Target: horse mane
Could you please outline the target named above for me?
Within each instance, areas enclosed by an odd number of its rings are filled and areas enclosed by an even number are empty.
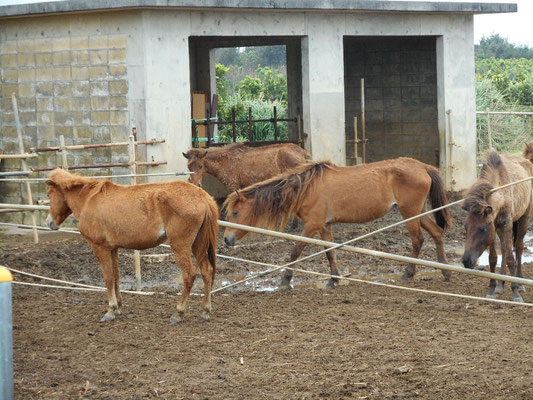
[[[531,143],[526,143],[524,147],[524,155],[523,153],[524,158],[528,159],[532,164],[533,162],[533,142],[529,142]]]
[[[269,229],[275,229],[281,218],[280,231],[284,228],[291,215],[294,215],[301,206],[306,194],[317,177],[321,176],[325,169],[335,169],[334,164],[329,161],[316,161],[305,163],[291,170],[261,182],[249,186],[237,192],[231,193],[227,198],[224,204],[224,208],[228,214],[232,213],[235,205],[239,201],[239,197],[243,196],[248,199],[253,199],[252,205],[247,223],[254,226],[262,226]]]
[[[87,191],[96,193],[105,192],[108,185],[113,185],[113,183],[108,180],[97,180],[81,176],[77,174],[72,174],[60,168],[56,168],[49,176],[48,181],[50,181],[64,191],[68,191],[81,186],[83,191]]]
[[[484,213],[486,208],[490,206],[488,201],[495,183],[502,169],[505,169],[501,157],[495,150],[491,150],[487,155],[480,174],[480,178],[476,181],[469,191],[463,207],[465,210],[481,215]]]

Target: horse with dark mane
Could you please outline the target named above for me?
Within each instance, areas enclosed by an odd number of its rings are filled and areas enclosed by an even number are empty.
[[[522,277],[522,256],[524,245],[524,238],[527,232],[528,222],[533,209],[532,190],[532,184],[531,180],[494,191],[494,188],[529,177],[533,175],[533,165],[527,158],[529,149],[527,146],[523,157],[512,154],[499,155],[494,149],[488,153],[479,178],[469,190],[463,207],[468,213],[465,224],[466,234],[465,250],[462,259],[463,265],[467,268],[473,268],[476,264],[479,257],[488,247],[490,271],[494,273],[498,258],[495,245],[497,235],[500,239],[502,258],[500,273],[505,274],[507,266],[513,276]],[[486,297],[495,299],[497,294],[503,293],[503,281],[496,281],[491,279]],[[516,283],[512,283],[513,301],[524,302],[518,290],[524,288]],[[516,254],[516,262],[513,253],[513,247]]]
[[[182,273],[183,281],[183,291],[177,305],[177,313],[171,317],[171,324],[179,322],[185,311],[190,291],[196,276],[196,269],[192,263],[191,252],[194,254],[204,282],[204,293],[202,318],[208,321],[211,308],[211,290],[214,280],[216,264],[216,239],[218,231],[218,208],[214,199],[198,187],[186,182],[178,181],[127,186],[118,185],[107,180],[101,181],[71,174],[61,169],[56,169],[50,175],[47,182],[51,208],[46,222],[51,229],[57,230],[60,224],[72,213],[78,219],[80,232],[89,243],[101,265],[107,291],[108,309],[101,321],[115,320],[115,315],[121,314],[121,299],[119,283],[118,249],[123,248],[140,250],[154,247],[168,240]]]
[[[429,195],[433,209],[448,204],[442,181],[436,168],[411,158],[400,158],[390,160],[348,167],[337,166],[329,162],[312,162],[302,165],[291,171],[230,194],[226,200],[225,205],[230,222],[248,225],[275,228],[279,221],[282,230],[291,215],[296,215],[305,222],[303,236],[312,237],[318,232],[324,240],[333,241],[331,226],[335,223],[363,223],[382,218],[395,203],[404,219],[420,214]],[[446,263],[443,238],[446,227],[452,222],[446,208],[435,212],[436,222],[427,215],[406,223],[412,244],[411,256],[418,258],[424,239],[421,227],[431,235],[436,245],[438,261]],[[226,228],[224,234],[225,242],[229,245],[234,245],[236,241],[246,235],[245,231]],[[331,275],[338,276],[335,252],[331,250],[326,253],[330,267]],[[299,242],[293,248],[290,259],[294,262],[300,255],[306,244]],[[409,264],[402,279],[411,279],[415,273],[415,266]],[[293,270],[287,269],[282,280],[282,285],[289,286]],[[338,278],[334,277],[327,283],[330,287],[335,286]],[[449,277],[449,271],[443,271],[445,278]]]
[[[272,177],[297,166],[312,158],[305,150],[294,144],[276,144],[258,147],[248,147],[241,143],[234,143],[223,147],[201,148],[190,149],[182,155],[188,160],[188,169],[195,173],[189,177],[193,184],[200,185],[205,173],[209,173],[219,180],[230,192],[237,190]]]

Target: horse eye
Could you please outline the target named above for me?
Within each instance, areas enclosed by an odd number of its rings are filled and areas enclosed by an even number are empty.
[[[232,213],[235,218],[238,214],[238,211],[233,211],[233,213]]]

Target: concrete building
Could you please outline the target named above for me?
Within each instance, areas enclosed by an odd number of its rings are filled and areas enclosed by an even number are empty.
[[[150,171],[185,171],[186,163],[181,153],[191,146],[191,91],[215,92],[214,49],[227,46],[286,45],[290,117],[301,109],[307,149],[317,159],[330,159],[340,165],[352,164],[353,144],[353,117],[360,117],[361,78],[365,79],[366,134],[369,139],[367,161],[373,161],[400,156],[410,156],[439,167],[449,189],[460,190],[470,185],[476,177],[475,158],[476,147],[474,73],[473,17],[477,14],[515,12],[516,4],[341,0],[320,1],[306,0],[114,0],[74,0],[0,7],[0,75],[2,84],[0,110],[1,135],[0,146],[6,153],[18,153],[18,145],[11,103],[11,92],[17,93],[26,148],[58,145],[58,135],[63,135],[68,143],[126,141],[132,126],[136,126],[141,139],[166,139],[166,144],[142,149],[142,159],[167,161],[166,165],[152,167]],[[127,161],[127,150],[102,149],[78,153],[74,162],[79,164]],[[20,202],[20,187],[3,186],[0,196],[4,202]],[[59,165],[56,154],[29,161],[31,165]],[[6,160],[2,170],[19,169],[19,160]]]

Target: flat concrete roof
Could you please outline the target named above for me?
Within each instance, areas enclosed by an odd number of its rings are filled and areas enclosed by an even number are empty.
[[[517,11],[517,3],[446,2],[391,1],[375,0],[330,0],[326,1],[316,0],[70,0],[5,6],[0,6],[0,18],[95,11],[127,10],[136,9],[159,9],[210,10],[233,10],[300,11],[312,12],[333,11],[349,12],[404,13],[425,13],[470,14],[508,13]]]

